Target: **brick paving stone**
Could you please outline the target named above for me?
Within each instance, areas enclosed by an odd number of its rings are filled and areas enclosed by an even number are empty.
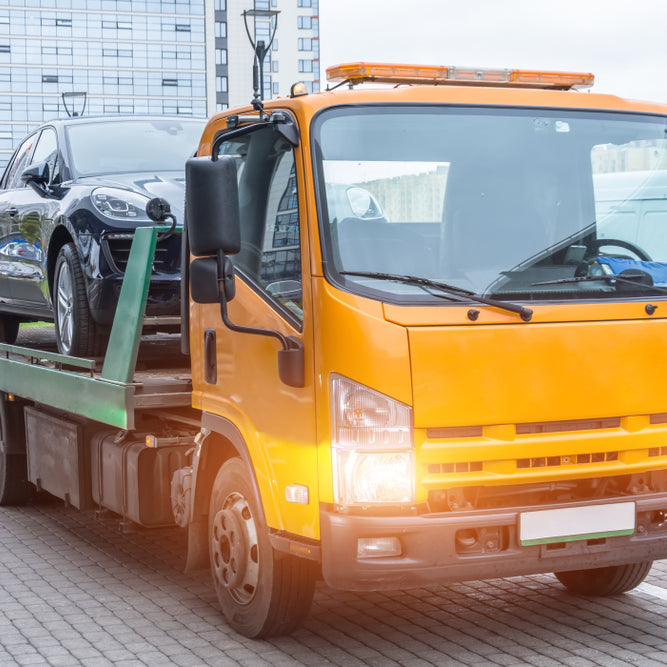
[[[242,665],[246,666],[337,665],[341,667],[375,666],[534,665],[538,667],[600,665],[606,667],[667,665],[667,602],[643,590],[608,599],[579,598],[569,595],[551,574],[417,589],[403,592],[357,593],[334,591],[319,582],[311,614],[294,636],[262,642],[237,636],[223,621],[208,572],[183,574],[185,537],[181,531],[166,529],[120,533],[114,520],[97,521],[92,512],[80,512],[40,498],[24,509],[0,508],[0,665],[29,664],[139,667],[143,665]],[[667,590],[667,562],[657,563],[646,581]]]

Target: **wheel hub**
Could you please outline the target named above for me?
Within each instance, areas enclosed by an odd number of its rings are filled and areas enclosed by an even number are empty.
[[[259,573],[257,531],[247,501],[240,494],[231,494],[214,517],[211,539],[212,563],[215,578],[218,584],[228,590],[229,594],[238,602],[244,604],[250,602],[257,587]]]

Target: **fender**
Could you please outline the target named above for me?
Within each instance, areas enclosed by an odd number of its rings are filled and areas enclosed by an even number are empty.
[[[203,435],[193,453],[192,465],[193,471],[192,476],[193,500],[191,506],[191,515],[188,527],[188,542],[186,572],[208,567],[208,516],[210,491],[220,466],[227,460],[238,455],[246,465],[256,498],[258,499],[262,522],[266,523],[266,515],[264,507],[264,499],[260,491],[251,457],[244,439],[237,427],[227,419],[211,413],[203,412],[201,422]]]

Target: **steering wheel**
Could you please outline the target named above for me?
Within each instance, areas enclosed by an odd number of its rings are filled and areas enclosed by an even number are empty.
[[[600,254],[600,248],[604,246],[616,246],[627,250],[631,252],[642,261],[652,261],[650,257],[645,251],[634,244],[624,240],[609,238],[597,238],[590,242],[587,248],[589,256],[595,256]],[[609,255],[612,256],[622,257],[620,255]]]

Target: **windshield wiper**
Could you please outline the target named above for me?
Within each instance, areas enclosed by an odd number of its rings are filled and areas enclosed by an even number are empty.
[[[401,283],[417,285],[423,288],[430,294],[439,297],[444,295],[434,294],[425,288],[438,289],[446,293],[448,297],[458,301],[472,301],[519,314],[522,320],[527,321],[531,320],[533,313],[532,309],[512,303],[486,297],[469,290],[454,285],[417,276],[375,272],[340,271],[341,275],[348,275],[400,282]],[[476,319],[476,314],[473,318],[469,312],[470,319]]]
[[[651,277],[647,274],[643,275],[637,275],[633,278],[610,274],[611,275],[587,276],[579,276],[567,278],[531,283],[531,286],[539,286],[548,285],[567,284],[585,282],[603,281],[607,282],[614,281],[626,285],[654,290],[657,292],[667,294],[667,288],[659,286],[646,282],[641,281]]]

